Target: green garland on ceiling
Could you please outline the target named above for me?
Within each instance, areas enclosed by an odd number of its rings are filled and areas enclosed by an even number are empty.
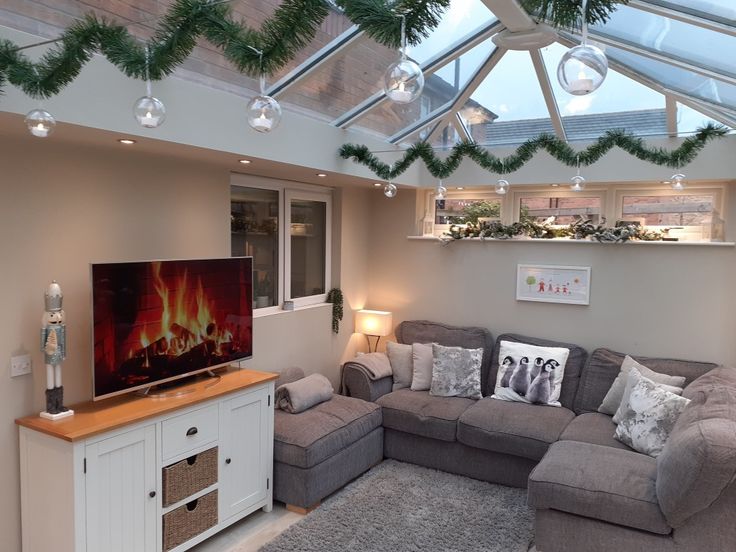
[[[529,13],[560,28],[573,29],[579,27],[581,20],[580,15],[582,8],[582,0],[520,0],[521,6]],[[586,11],[586,16],[588,24],[604,24],[610,17],[611,13],[615,11],[620,4],[627,5],[629,0],[588,0]]]
[[[431,175],[438,179],[446,179],[458,168],[465,157],[472,159],[483,169],[496,174],[509,174],[520,169],[540,150],[545,150],[563,164],[572,167],[587,166],[596,162],[616,146],[639,159],[658,165],[678,169],[694,160],[708,142],[727,133],[728,129],[721,125],[711,123],[697,130],[696,134],[685,139],[679,147],[671,151],[661,148],[648,147],[643,139],[621,130],[609,130],[584,150],[576,151],[566,142],[546,132],[519,145],[515,152],[504,158],[497,157],[476,143],[464,141],[454,146],[445,160],[439,159],[431,145],[426,142],[419,142],[409,147],[401,158],[392,165],[383,162],[364,145],[346,144],[340,148],[339,155],[344,159],[350,159],[365,166],[380,178],[388,181],[393,180],[402,174],[419,158],[423,161]]]
[[[281,69],[312,40],[316,31],[329,13],[329,5],[326,0],[284,0],[259,30],[232,19],[230,5],[216,0],[175,0],[160,21],[152,39],[144,43],[131,35],[125,27],[94,15],[88,15],[64,31],[58,46],[49,51],[35,64],[10,40],[0,40],[0,92],[7,81],[23,90],[28,95],[36,99],[54,96],[75,79],[94,53],[99,52],[129,77],[145,79],[147,70],[152,80],[159,80],[170,74],[189,56],[199,37],[204,38],[222,51],[224,55],[240,72],[256,77],[263,73],[270,75]],[[416,45],[439,24],[440,16],[449,5],[449,0],[336,0],[347,16],[369,36],[389,48],[397,48],[400,42],[401,14],[405,14],[407,42]]]

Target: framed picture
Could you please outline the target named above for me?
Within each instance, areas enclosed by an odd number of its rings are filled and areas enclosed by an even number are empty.
[[[590,267],[536,265],[518,264],[517,273],[516,299],[522,301],[529,301],[589,305],[591,271]]]

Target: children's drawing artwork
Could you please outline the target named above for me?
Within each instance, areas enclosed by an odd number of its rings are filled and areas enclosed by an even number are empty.
[[[517,300],[574,304],[581,305],[589,305],[590,297],[590,289],[591,271],[590,267],[582,267],[518,264],[517,269]]]

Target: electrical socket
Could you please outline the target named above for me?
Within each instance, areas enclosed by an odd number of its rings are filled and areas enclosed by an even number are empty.
[[[10,368],[10,377],[15,377],[30,374],[32,369],[32,360],[30,354],[25,354],[11,357]]]

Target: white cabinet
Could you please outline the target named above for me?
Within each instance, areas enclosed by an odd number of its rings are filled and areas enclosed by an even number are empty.
[[[22,539],[24,552],[164,552],[164,542],[169,542],[170,552],[182,552],[260,508],[270,512],[272,503],[273,435],[273,396],[275,375],[247,370],[237,370],[224,373],[220,382],[199,392],[169,400],[132,397],[105,402],[74,405],[75,416],[55,422],[32,416],[15,421],[20,426],[20,448]],[[167,492],[174,473],[185,471],[190,462],[194,465],[214,467],[204,489],[186,488],[171,504],[163,505],[162,490],[164,467],[167,475]],[[182,533],[171,520],[198,515],[202,516],[187,523],[188,533]],[[195,458],[207,459],[197,464]]]
[[[270,478],[272,457],[269,452],[272,448],[272,425],[273,413],[270,396],[264,389],[245,394],[222,402],[220,406],[220,425],[223,429],[220,438],[220,473],[221,489],[219,493],[219,511],[220,519],[227,519],[238,514],[264,499],[271,487]]]
[[[85,487],[86,503],[86,542],[88,551],[123,552],[135,551],[156,552],[156,546],[156,425],[150,425],[133,430],[86,445],[85,449],[86,467]]]

